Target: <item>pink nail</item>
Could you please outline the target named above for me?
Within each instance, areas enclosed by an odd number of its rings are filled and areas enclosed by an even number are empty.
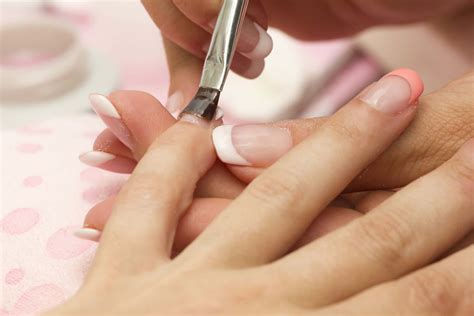
[[[419,76],[414,72],[408,69],[400,69],[386,75],[361,95],[360,99],[364,102],[376,109],[382,112],[390,114],[396,114],[402,112],[410,106],[414,105],[423,92],[423,83]]]
[[[91,105],[95,112],[99,115],[102,120],[107,126],[121,142],[129,148],[133,149],[134,142],[130,131],[127,127],[122,120],[120,115],[113,104],[105,96],[98,94],[91,94],[89,98]]]
[[[226,163],[236,165],[262,167],[269,166],[287,152],[293,145],[292,138],[288,130],[280,128],[263,125],[253,125],[233,126],[227,125],[218,127],[213,131],[213,140],[218,155],[221,160]]]

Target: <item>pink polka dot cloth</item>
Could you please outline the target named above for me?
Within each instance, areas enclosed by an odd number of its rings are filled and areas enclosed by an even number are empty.
[[[127,177],[123,175],[119,175],[88,167],[80,163],[77,157],[80,153],[90,150],[95,136],[103,129],[103,125],[97,117],[87,113],[74,117],[60,118],[1,133],[2,162],[0,232],[1,274],[0,315],[25,315],[36,314],[59,304],[72,295],[80,286],[93,258],[97,246],[92,242],[81,240],[73,236],[72,232],[80,227],[87,211],[96,203],[118,192]]]

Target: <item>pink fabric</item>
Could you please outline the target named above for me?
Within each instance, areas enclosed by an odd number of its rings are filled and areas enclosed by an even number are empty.
[[[93,257],[96,247],[94,243],[78,239],[72,235],[72,231],[80,226],[88,209],[98,202],[119,190],[126,177],[91,168],[80,163],[76,157],[82,152],[89,150],[94,138],[104,126],[99,119],[89,113],[78,117],[59,118],[46,122],[2,133],[2,192],[0,222],[0,244],[2,263],[0,268],[1,296],[0,315],[20,315],[31,314],[47,309],[60,303],[73,294],[80,285]]]

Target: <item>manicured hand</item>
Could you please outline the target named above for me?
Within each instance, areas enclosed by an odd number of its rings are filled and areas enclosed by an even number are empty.
[[[415,116],[416,106],[412,99],[414,95],[391,94],[389,89],[379,90],[379,99],[385,95],[384,102],[374,102],[372,87],[346,106],[253,181],[237,198],[227,205],[203,233],[176,257],[172,259],[172,246],[180,218],[192,205],[199,180],[211,169],[216,159],[211,138],[212,131],[220,122],[207,123],[188,116],[169,128],[154,141],[138,164],[128,182],[119,194],[103,234],[95,260],[83,286],[76,295],[48,315],[124,315],[155,314],[162,315],[207,314],[251,315],[259,314],[314,315],[354,314],[360,315],[401,314],[427,315],[438,314],[470,315],[473,311],[474,276],[472,272],[474,249],[471,245],[446,257],[446,252],[473,230],[474,140],[469,141],[450,159],[435,170],[404,187],[366,215],[331,233],[294,251],[290,251],[318,216],[350,183],[399,137]],[[391,76],[392,85],[414,91],[403,77]]]

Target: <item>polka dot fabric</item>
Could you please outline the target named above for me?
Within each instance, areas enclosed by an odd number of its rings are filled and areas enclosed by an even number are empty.
[[[72,235],[73,231],[80,227],[87,211],[96,203],[119,191],[127,177],[84,166],[77,158],[80,153],[90,150],[95,137],[104,127],[98,118],[87,113],[79,116],[56,119],[39,124],[28,125],[13,131],[3,131],[1,137],[2,159],[0,231],[1,273],[1,297],[0,315],[32,315],[55,306],[74,294],[81,284],[94,256],[97,244],[78,239]]]

